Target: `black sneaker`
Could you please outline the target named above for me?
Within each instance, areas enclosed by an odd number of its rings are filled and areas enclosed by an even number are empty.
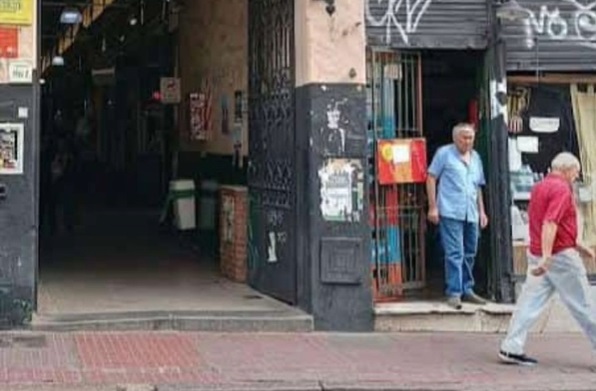
[[[512,364],[526,366],[533,366],[539,363],[534,359],[523,354],[517,354],[509,353],[502,351],[499,352],[499,357],[502,362],[508,364]]]

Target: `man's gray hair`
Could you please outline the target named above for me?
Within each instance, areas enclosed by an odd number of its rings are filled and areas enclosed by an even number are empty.
[[[452,135],[455,137],[461,133],[466,132],[470,132],[475,133],[475,129],[473,125],[469,123],[459,123],[453,127]]]
[[[578,158],[572,154],[568,152],[562,152],[555,156],[551,163],[551,169],[561,171],[575,168],[575,169],[581,170],[581,164]]]

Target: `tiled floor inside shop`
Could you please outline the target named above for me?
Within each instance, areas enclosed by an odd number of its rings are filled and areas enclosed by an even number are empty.
[[[217,261],[213,260],[213,254],[203,254],[194,233],[181,235],[159,226],[159,213],[154,211],[106,210],[85,215],[74,234],[59,233],[50,240],[47,235],[42,242],[38,300],[38,313],[43,315],[129,313],[164,311],[283,312],[291,307],[260,294],[246,285],[232,282],[219,275]]]

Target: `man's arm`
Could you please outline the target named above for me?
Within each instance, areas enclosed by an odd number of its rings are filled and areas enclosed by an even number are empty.
[[[554,222],[547,221],[543,223],[542,228],[541,236],[542,252],[542,258],[545,260],[549,260],[552,256],[552,252],[555,239],[558,227],[558,225]]]
[[[551,264],[552,254],[553,247],[556,236],[558,226],[555,222],[547,221],[542,224],[541,239],[542,260],[539,266],[530,272],[535,276],[540,276],[546,273]]]
[[[428,174],[427,177],[426,186],[428,198],[428,205],[429,209],[437,208],[436,207],[436,187],[437,179],[432,174]]]
[[[429,211],[428,212],[428,220],[434,224],[439,224],[439,213],[437,205],[437,181],[440,177],[443,171],[445,165],[446,153],[444,148],[440,148],[436,153],[428,169],[426,185]]]
[[[488,219],[485,208],[483,197],[483,192],[481,187],[479,187],[478,190],[478,208],[480,219],[480,225],[483,230],[488,224]]]
[[[437,181],[436,177],[431,174],[428,174],[427,177],[426,185],[428,201],[428,206],[429,210],[428,215],[428,219],[434,224],[438,224],[439,220],[439,216],[438,211],[436,200],[436,185]]]

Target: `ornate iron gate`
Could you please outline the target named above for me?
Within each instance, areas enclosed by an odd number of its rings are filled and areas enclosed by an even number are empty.
[[[297,271],[295,244],[296,232],[295,200],[296,196],[295,161],[295,74],[294,41],[294,0],[249,0],[249,156],[248,179],[250,206],[249,227],[249,276],[251,285],[263,292],[290,303],[296,303]]]
[[[425,267],[425,195],[424,184],[419,183],[390,185],[381,185],[378,180],[377,165],[377,141],[384,139],[409,138],[422,137],[422,82],[421,57],[419,53],[378,50],[372,49],[367,53],[369,136],[369,158],[372,171],[370,189],[370,223],[372,230],[372,269],[374,296],[376,301],[392,300],[402,295],[404,291],[423,288],[426,282]]]

